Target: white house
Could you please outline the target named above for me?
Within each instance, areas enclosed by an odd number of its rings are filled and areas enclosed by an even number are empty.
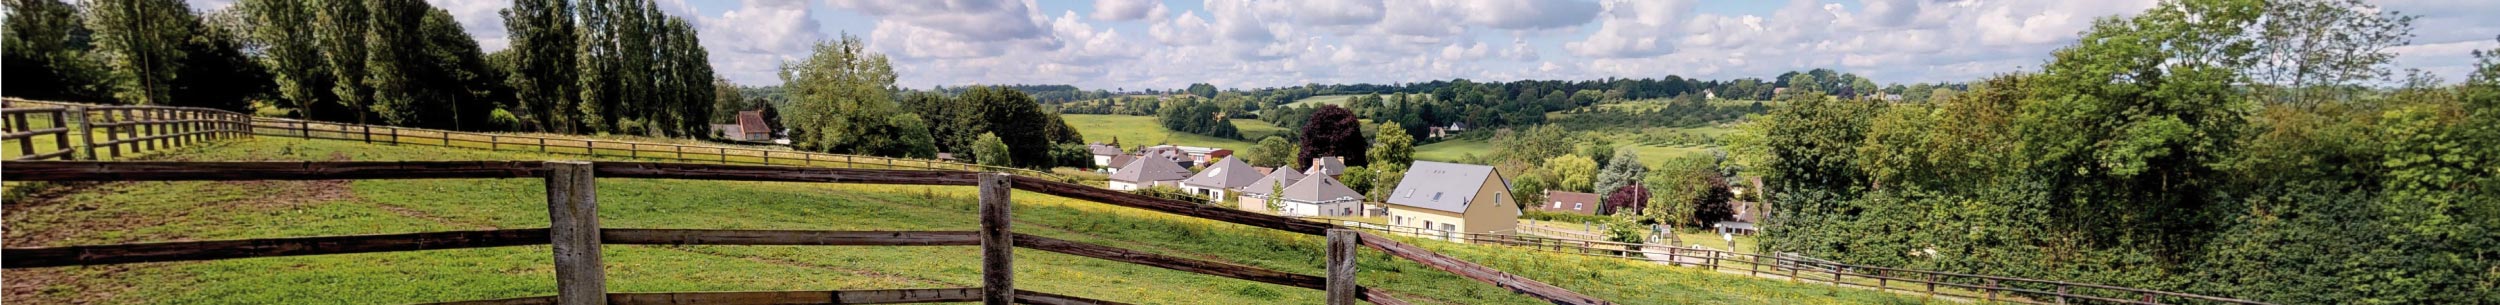
[[[1296,216],[1337,216],[1360,215],[1364,196],[1332,177],[1325,175],[1311,175],[1285,188],[1284,193],[1273,197],[1281,202],[1277,215]]]
[[[1238,158],[1225,158],[1215,163],[1206,167],[1203,171],[1184,180],[1180,184],[1182,190],[1209,198],[1211,202],[1219,202],[1229,193],[1258,181],[1262,176],[1252,167]]]
[[[1108,185],[1110,189],[1122,191],[1135,190],[1159,185],[1177,187],[1180,180],[1191,177],[1193,173],[1169,159],[1154,157],[1139,157],[1108,177]]]
[[[1089,144],[1088,148],[1092,156],[1094,164],[1096,168],[1108,168],[1123,164],[1113,162],[1114,157],[1126,154],[1123,150],[1112,144]]]
[[[1267,206],[1267,201],[1278,191],[1284,187],[1293,185],[1308,176],[1301,171],[1293,170],[1286,168],[1280,168],[1252,183],[1236,190],[1242,194],[1237,197],[1236,204],[1239,205],[1239,209],[1251,211],[1275,212]]]

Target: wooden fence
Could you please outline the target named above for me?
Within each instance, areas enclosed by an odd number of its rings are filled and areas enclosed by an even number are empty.
[[[79,105],[71,107],[47,107],[31,108],[22,106],[57,106],[21,100],[9,99],[0,111],[0,130],[5,130],[5,135],[0,135],[0,141],[15,142],[9,148],[10,160],[94,160],[123,158],[126,150],[133,154],[220,139],[248,136],[246,123],[248,116],[220,110],[190,107]]]
[[[1930,296],[2024,304],[2066,304],[2079,301],[2115,304],[2268,304],[2258,301],[2074,282],[1847,264],[1787,254],[1760,254],[1654,244],[1638,244],[1582,239],[1556,238],[1527,235],[1471,233],[1343,220],[1323,220],[1349,228],[1464,243],[1509,246],[1537,251],[1628,259],[1702,268],[1759,277],[1783,278],[1789,280]]]
[[[194,131],[225,136],[246,135],[358,141],[369,143],[537,152],[556,154],[642,158],[683,162],[705,162],[726,164],[783,165],[876,169],[950,170],[1000,172],[1073,181],[1078,178],[1042,171],[931,160],[819,153],[724,145],[692,145],[514,134],[485,133],[257,117],[216,109],[185,107],[101,105],[12,99],[6,99],[9,113],[9,140],[41,135],[68,134],[77,128],[66,125],[38,130],[15,127],[28,121],[19,117],[21,112],[39,119],[49,115],[83,117],[76,112],[83,110],[94,117],[96,128],[124,127],[126,132],[105,133],[108,137],[116,135],[160,135],[164,133]],[[42,158],[21,156],[18,160],[97,160],[77,157],[45,154]],[[109,141],[76,147],[109,146],[117,158],[123,142]],[[61,150],[72,150],[64,137]],[[35,149],[29,146],[22,149],[32,154]]]
[[[1429,267],[1557,304],[1612,304],[1599,299],[1429,251],[1379,235],[1317,222],[1229,209],[1207,209],[1199,205],[1038,178],[995,173],[634,162],[576,162],[460,161],[430,162],[190,162],[0,161],[0,179],[32,181],[188,181],[500,178],[543,178],[546,182],[550,228],[148,243],[0,249],[0,268],[25,268],[536,245],[553,245],[557,294],[552,296],[461,302],[451,304],[844,304],[956,302],[1056,304],[1116,304],[1112,302],[1014,289],[1011,247],[1039,250],[1265,283],[1326,291],[1328,304],[1352,304],[1355,299],[1380,304],[1406,304],[1386,292],[1355,286],[1354,246],[1367,247]],[[817,231],[605,228],[597,222],[594,178],[631,178],[977,186],[981,227],[976,231]],[[606,293],[600,247],[608,245],[982,246],[984,282],[982,287],[888,290],[730,292]],[[1285,231],[1327,237],[1325,276],[1300,275],[1240,265],[1178,257],[1013,233],[1009,213],[1011,189]]]

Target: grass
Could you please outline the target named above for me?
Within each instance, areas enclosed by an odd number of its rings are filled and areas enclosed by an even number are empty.
[[[1344,106],[1349,102],[1351,98],[1358,95],[1348,95],[1343,94],[1339,95],[1325,95],[1306,97],[1284,105],[1290,107],[1315,107],[1320,104]]]
[[[1243,119],[1231,120],[1247,140],[1226,139],[1168,130],[1161,126],[1156,117],[1148,116],[1069,114],[1062,114],[1063,118],[1086,138],[1087,142],[1110,142],[1116,138],[1123,146],[1132,147],[1142,144],[1170,144],[1188,146],[1213,147],[1233,150],[1238,153],[1247,151],[1250,147],[1255,146],[1255,141],[1273,135],[1280,135],[1291,131],[1263,121]]]
[[[543,186],[534,179],[433,179],[419,180],[192,182],[130,182],[89,185],[65,194],[11,202],[5,219],[7,243],[16,248],[144,242],[369,234],[546,226]],[[554,293],[547,246],[494,248],[8,270],[9,303],[338,304],[437,302],[547,295]],[[600,219],[606,227],[846,230],[974,230],[974,191],[967,187],[819,184],[636,179],[599,180]],[[610,292],[924,288],[978,286],[978,248],[969,247],[603,246]],[[1414,242],[1440,252],[1610,300],[1630,304],[1916,304],[1918,299],[1877,292],[1773,281],[1613,259],[1531,253],[1509,248]],[[1309,274],[1321,274],[1321,238],[1021,192],[1014,213],[1021,233]],[[1241,304],[1318,303],[1322,292],[1019,249],[1016,281],[1022,289],[1138,303]],[[264,137],[182,148],[160,157],[194,160],[543,160],[583,158],[527,152],[361,144],[357,142]],[[1367,250],[1359,281],[1422,304],[1534,304],[1540,302]]]
[[[1627,134],[1614,134],[1616,146],[1632,149],[1642,162],[1653,167],[1661,166],[1666,160],[1697,155],[1707,156],[1717,146],[1689,145],[1662,145],[1642,144],[1635,142],[1637,135]],[[1466,139],[1454,139],[1416,147],[1414,158],[1418,160],[1453,162],[1462,162],[1466,155],[1490,156],[1495,148],[1488,140]],[[1733,131],[1725,128],[1683,128],[1679,130],[1717,137]]]

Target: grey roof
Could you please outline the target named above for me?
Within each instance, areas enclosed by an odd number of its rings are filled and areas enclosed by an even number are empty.
[[[1129,164],[1124,166],[1118,171],[1107,178],[1111,180],[1136,183],[1143,182],[1180,180],[1193,175],[1187,168],[1180,167],[1178,164],[1166,161],[1157,161],[1158,158],[1137,158]]]
[[[1184,180],[1183,184],[1204,187],[1225,188],[1227,189],[1246,186],[1262,178],[1254,168],[1236,158],[1224,158],[1215,164],[1208,166],[1200,173]]]
[[[1318,157],[1311,161],[1311,168],[1306,170],[1306,174],[1317,175],[1339,175],[1345,172],[1346,167],[1343,161],[1342,157]]]
[[[1089,147],[1090,152],[1094,155],[1109,156],[1126,154],[1123,150],[1115,146],[1100,144],[1090,144]]]
[[[1289,200],[1308,202],[1324,202],[1345,199],[1362,200],[1362,195],[1336,179],[1323,175],[1316,175],[1301,180],[1287,187],[1282,197]]]
[[[1464,214],[1469,202],[1484,184],[1485,179],[1500,179],[1494,167],[1482,165],[1416,161],[1409,168],[1399,185],[1386,201],[1387,203]],[[1505,180],[1497,185],[1507,188],[1509,183]]]
[[[1309,176],[1298,171],[1288,170],[1276,170],[1256,181],[1242,188],[1240,191],[1244,193],[1265,195],[1270,193],[1271,190],[1279,186],[1290,186]]]

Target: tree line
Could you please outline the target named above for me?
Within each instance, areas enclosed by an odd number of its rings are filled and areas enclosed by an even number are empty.
[[[511,49],[486,54],[447,11],[418,0],[245,0],[215,11],[196,12],[180,0],[96,0],[70,4],[55,0],[8,0],[11,17],[6,21],[10,94],[21,97],[103,103],[196,106],[320,120],[464,130],[506,130],[694,137],[708,132],[718,83],[690,22],[662,13],[648,0],[520,0],[502,13],[513,42]]]
[[[2484,50],[2467,81],[2453,85],[2415,73],[2387,88],[2367,85],[2390,77],[2390,48],[2406,44],[2412,17],[2345,0],[2215,1],[2167,1],[2135,17],[2100,19],[2076,44],[2057,50],[2042,71],[1995,76],[1969,85],[1969,90],[1922,104],[1835,98],[1813,89],[1784,95],[1776,107],[1729,138],[1738,162],[1756,170],[1770,186],[1763,248],[1862,264],[2075,281],[2233,297],[2279,303],[2500,303],[2500,209],[2500,114],[2500,54]]]

